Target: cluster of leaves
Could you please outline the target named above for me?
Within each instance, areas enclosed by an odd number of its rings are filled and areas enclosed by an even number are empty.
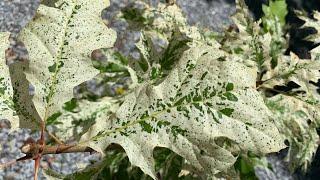
[[[257,88],[262,94],[269,109],[273,112],[275,120],[274,122],[289,144],[289,151],[286,159],[289,164],[292,171],[301,168],[305,171],[310,163],[318,147],[318,143],[319,138],[316,130],[319,126],[319,95],[316,84],[319,78],[319,48],[316,48],[311,51],[311,59],[304,60],[292,53],[289,55],[283,55],[288,42],[284,39],[283,26],[282,20],[284,11],[274,11],[271,2],[269,10],[267,6],[262,7],[266,15],[262,20],[263,29],[260,28],[259,23],[255,23],[245,17],[236,17],[236,21],[240,32],[233,34],[229,34],[235,41],[228,39],[224,45],[227,50],[245,56],[246,64],[253,65],[253,68],[257,68],[258,75],[257,84]],[[319,30],[319,13],[315,12],[313,20],[301,16],[306,22],[304,27],[313,27]],[[318,43],[318,33],[307,38],[315,43]],[[276,6],[283,10],[282,2],[276,1],[280,5]],[[246,42],[241,39],[246,39]],[[239,11],[243,10],[242,7]]]
[[[0,100],[1,118],[9,119],[13,127],[37,129],[42,122],[56,127],[56,136],[65,141],[72,139],[77,141],[79,146],[87,146],[104,155],[103,160],[77,173],[66,176],[47,171],[48,176],[69,179],[79,179],[109,177],[136,179],[148,178],[183,179],[223,177],[235,178],[250,176],[255,166],[268,166],[263,157],[268,153],[277,152],[286,147],[283,141],[288,140],[289,144],[288,162],[293,171],[299,167],[306,169],[311,161],[317,147],[318,136],[316,130],[319,124],[319,96],[315,84],[320,76],[319,49],[313,49],[311,60],[302,60],[292,53],[288,55],[284,54],[287,42],[283,29],[285,24],[286,8],[285,1],[275,1],[262,8],[265,14],[261,21],[253,21],[243,0],[237,1],[237,13],[232,17],[237,27],[225,33],[218,41],[208,36],[197,28],[188,26],[183,14],[177,6],[160,4],[155,8],[142,4],[141,8],[126,9],[118,16],[128,22],[131,27],[141,30],[141,39],[136,45],[141,57],[138,61],[124,57],[108,48],[112,47],[116,37],[115,32],[107,28],[101,19],[100,13],[110,1],[60,0],[52,7],[41,5],[35,17],[18,37],[25,45],[29,53],[29,62],[6,65],[4,53],[8,46],[8,33],[0,33],[1,67]],[[86,98],[74,99],[73,92],[74,87],[94,77],[99,78],[103,84],[117,83],[124,79],[130,79],[128,86],[113,95],[107,94],[101,98]],[[93,51],[100,48],[107,61],[97,61],[93,64],[90,58]],[[315,20],[306,19],[306,26],[320,29],[320,15],[315,12]],[[120,145],[124,151],[106,151],[109,146],[115,144]],[[283,91],[279,87],[288,85],[293,82],[297,87]],[[35,89],[34,95],[29,93],[29,82]],[[318,34],[310,37],[315,42],[319,42]]]

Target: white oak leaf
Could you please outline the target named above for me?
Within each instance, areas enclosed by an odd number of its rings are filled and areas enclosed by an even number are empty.
[[[288,140],[289,144],[289,151],[286,157],[286,160],[289,164],[290,169],[294,171],[296,169],[301,167],[303,171],[306,171],[312,160],[317,150],[318,146],[319,137],[317,133],[317,127],[320,122],[320,113],[320,106],[316,105],[310,104],[297,97],[282,95],[280,94],[268,99],[267,100],[267,105],[273,113],[276,120],[275,123],[279,130],[282,135]]]
[[[223,59],[224,52],[206,45],[193,45],[189,50],[185,51],[176,65],[165,79],[158,85],[148,82],[140,84],[132,93],[127,95],[124,101],[116,112],[110,114],[110,111],[104,112],[95,119],[96,124],[89,129],[87,133],[83,135],[80,144],[87,145],[100,152],[113,143],[120,144],[125,150],[132,164],[141,168],[144,172],[152,177],[156,178],[154,167],[153,151],[155,147],[167,147],[184,158],[201,173],[210,176],[230,168],[236,160],[236,155],[241,151],[250,151],[258,154],[262,154],[279,151],[284,146],[279,133],[270,118],[270,113],[258,91],[256,91],[256,71],[236,62]],[[90,108],[95,107],[93,102]]]
[[[294,92],[302,91],[306,93],[304,96],[310,100],[318,102],[320,97],[317,91],[317,87],[314,83],[318,82],[318,79],[320,79],[320,61],[311,59],[312,60],[302,60],[296,55],[292,53],[290,56],[282,56],[279,60],[278,66],[273,69],[266,72],[262,78],[262,83],[263,81],[262,87],[272,88],[275,86],[281,86],[285,85],[291,81],[295,83],[301,87],[291,90]]]
[[[11,130],[13,130],[17,128],[19,123],[17,114],[15,108],[13,96],[14,93],[11,81],[9,67],[6,62],[5,56],[5,52],[9,47],[9,39],[10,33],[2,32],[0,32],[0,85],[0,119],[7,119],[10,121],[11,125]]]
[[[57,2],[56,8],[40,5],[35,17],[20,34],[19,38],[25,45],[29,54],[30,63],[29,67],[26,71],[26,77],[35,88],[35,94],[33,97],[33,102],[38,113],[42,120],[46,120],[60,109],[66,101],[70,100],[73,96],[73,88],[81,83],[94,77],[99,71],[92,66],[91,57],[92,51],[103,47],[108,48],[113,46],[116,36],[115,32],[107,27],[103,22],[101,18],[101,11],[109,5],[109,0],[63,0]]]

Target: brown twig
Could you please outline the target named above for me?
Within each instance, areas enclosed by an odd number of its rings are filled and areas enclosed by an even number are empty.
[[[71,145],[67,145],[59,144],[61,145],[51,146],[46,146],[43,148],[42,155],[53,154],[69,153],[86,152],[94,152],[94,150],[88,147],[84,146]],[[28,154],[32,154],[36,151],[41,147],[39,144],[27,144],[21,148],[22,152],[28,155]]]
[[[27,154],[27,156],[30,155],[28,156],[34,157],[35,164],[34,167],[34,180],[38,180],[38,173],[40,166],[41,159],[43,154],[43,150],[44,150],[46,146],[45,139],[45,131],[46,127],[45,125],[45,121],[41,121],[40,123],[41,127],[41,132],[40,139],[36,142],[38,143],[32,143],[33,147],[36,147],[36,149],[31,149],[33,154]]]
[[[38,178],[38,174],[40,166],[41,156],[42,155],[40,155],[33,160],[35,161],[34,164],[35,164],[34,167],[35,167],[34,170],[34,180],[37,180]]]
[[[68,145],[60,144],[61,145],[50,146],[46,146],[43,148],[42,155],[53,154],[72,153],[90,152],[91,153],[96,152],[96,151],[89,147],[85,146],[72,145]],[[24,154],[31,156],[35,156],[41,147],[41,145],[34,143],[29,143],[31,144],[27,144],[22,147],[21,150]],[[120,145],[116,144],[111,144],[107,149],[107,150],[111,150],[122,149],[122,148]]]
[[[39,142],[40,141],[36,142],[32,139],[30,137],[26,142],[21,148],[22,153],[26,154],[25,156],[12,161],[2,164],[0,164],[0,169],[2,169],[10,166],[18,162],[28,160],[34,160],[35,162],[35,167],[34,172],[35,170],[34,178],[37,179],[38,177],[38,173],[40,166],[40,162],[41,158],[43,155],[52,154],[73,153],[81,153],[88,152],[92,153],[96,151],[91,148],[86,146],[72,145],[66,145],[62,144],[53,146],[44,146]],[[112,144],[106,149],[107,151],[114,150],[123,150],[123,149],[120,145],[116,144]]]

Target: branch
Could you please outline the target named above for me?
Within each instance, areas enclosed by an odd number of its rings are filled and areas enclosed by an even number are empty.
[[[85,146],[69,145],[57,145],[55,146],[46,146],[43,148],[42,155],[51,154],[72,153],[83,152],[93,152],[95,151],[91,148]],[[39,150],[41,147],[41,145],[37,144],[25,144],[21,149],[21,151],[25,154],[30,155],[37,154]]]
[[[51,154],[73,153],[90,152],[90,153],[97,152],[91,148],[86,146],[70,145],[65,145],[61,144],[61,145],[50,146],[46,146],[43,148],[42,155]],[[38,153],[40,148],[41,148],[41,145],[34,143],[30,144],[27,144],[23,146],[22,146],[21,150],[24,154],[32,156]],[[109,150],[122,149],[122,147],[120,145],[116,144],[112,144],[106,149]]]
[[[37,175],[41,156],[49,154],[53,154],[72,153],[81,153],[88,152],[92,153],[97,152],[91,148],[86,146],[70,145],[66,145],[46,146],[44,147],[42,153],[40,153],[41,148],[43,147],[42,145],[32,141],[31,142],[31,138],[28,143],[22,146],[21,149],[22,153],[26,154],[25,156],[5,163],[4,164],[0,164],[0,169],[4,169],[18,162],[28,160],[35,160],[35,178],[37,178]],[[110,144],[112,145],[108,146],[107,150],[123,150],[121,146],[117,144]]]
[[[72,153],[81,153],[88,152],[92,153],[96,152],[95,150],[91,148],[86,146],[72,145],[66,145],[62,144],[53,146],[45,146],[44,148],[42,144],[38,142],[34,142],[32,139],[28,139],[26,144],[21,147],[21,149],[22,153],[26,154],[25,156],[9,162],[2,164],[0,164],[0,169],[3,169],[16,163],[20,161],[30,160],[31,159],[35,160],[35,178],[37,178],[37,174],[39,166],[41,156],[49,154],[53,154]],[[123,148],[120,145],[116,144],[112,144],[106,148],[107,151],[114,150],[122,150],[123,152]]]

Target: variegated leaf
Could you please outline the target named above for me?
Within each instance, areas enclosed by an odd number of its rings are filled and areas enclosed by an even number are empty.
[[[296,170],[297,168],[301,167],[305,172],[312,161],[315,154],[317,150],[318,146],[319,137],[317,133],[317,128],[320,122],[320,113],[320,106],[318,105],[310,104],[302,100],[297,97],[288,96],[284,95],[277,95],[267,100],[267,105],[273,113],[276,119],[275,123],[279,130],[289,142],[289,151],[286,160],[289,164],[292,171]]]
[[[183,54],[175,67],[160,84],[154,85],[150,82],[146,82],[138,86],[133,93],[127,95],[124,102],[117,111],[113,113],[100,111],[95,120],[96,124],[82,137],[80,144],[87,145],[102,153],[111,143],[118,143],[124,148],[132,164],[138,166],[147,174],[154,178],[156,177],[154,169],[153,151],[154,147],[167,147],[185,159],[200,172],[209,176],[228,169],[236,160],[235,156],[241,151],[251,151],[257,154],[263,154],[277,151],[284,147],[278,131],[270,119],[270,113],[259,93],[255,89],[256,71],[236,62],[223,59],[224,52],[206,45],[189,44],[190,48]],[[94,102],[89,107],[95,107]]]
[[[35,88],[35,94],[33,97],[33,102],[38,113],[41,119],[45,121],[52,115],[62,108],[64,103],[73,97],[73,88],[81,83],[94,77],[99,71],[92,66],[91,57],[92,51],[103,47],[112,47],[115,40],[116,35],[114,31],[106,27],[101,18],[101,11],[109,5],[109,1],[103,0],[61,0],[56,3],[56,8],[40,5],[35,17],[24,30],[20,33],[19,38],[25,45],[28,51],[30,59],[30,63],[29,67],[26,71],[26,77]]]
[[[316,60],[306,60],[298,59],[300,58],[291,52],[291,56],[282,56],[277,67],[274,69],[266,72],[262,79],[263,82],[262,87],[272,88],[275,86],[283,86],[290,82],[290,81],[295,83],[301,87],[298,88],[291,91],[302,91],[306,93],[306,98],[310,101],[314,101],[319,102],[320,98],[319,94],[316,89],[318,89],[314,83],[318,82],[318,79],[320,79],[320,61]]]
[[[12,130],[17,128],[19,123],[18,120],[19,120],[15,108],[13,96],[14,93],[11,81],[9,68],[7,65],[5,57],[5,52],[9,47],[9,39],[10,33],[2,32],[0,32],[0,85],[0,119],[6,119],[10,121]]]

